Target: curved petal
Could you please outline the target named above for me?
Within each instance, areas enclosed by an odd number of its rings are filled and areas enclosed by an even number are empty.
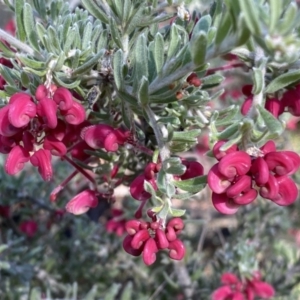
[[[231,299],[233,293],[232,292],[231,288],[228,286],[223,286],[214,291],[211,297],[212,300],[224,300]]]
[[[57,156],[62,156],[66,154],[67,153],[67,149],[65,145],[65,144],[58,140],[53,136],[51,135],[47,135],[44,140],[43,144],[43,148],[47,150],[50,150],[51,154]]]
[[[8,155],[6,159],[5,165],[5,169],[6,173],[10,175],[14,175],[16,174],[24,168],[24,164],[30,160],[30,156],[28,151],[26,151],[23,147],[18,145],[19,146],[14,146]]]
[[[285,175],[291,172],[294,168],[294,164],[293,160],[288,156],[290,155],[283,153],[285,152],[270,152],[266,154],[264,158],[268,166],[270,171],[272,171],[278,175]]]
[[[212,195],[212,202],[216,210],[223,214],[228,214],[228,215],[236,213],[240,206],[240,205],[235,204],[231,199],[229,199],[225,193],[221,194],[217,194],[213,192]]]
[[[244,176],[239,176],[235,183],[232,184],[226,191],[228,198],[233,198],[240,195],[242,192],[246,192],[251,189],[252,185],[252,181],[251,177],[247,175],[242,175]]]
[[[52,99],[48,98],[42,98],[39,102],[37,106],[37,113],[41,118],[42,116],[43,120],[48,127],[52,129],[56,128],[57,124],[58,124],[57,113],[57,106],[55,102]]]
[[[245,152],[241,151],[236,151],[238,152],[233,152],[228,154],[220,160],[218,167],[220,173],[227,177],[227,178],[231,178],[237,175],[244,175],[250,170],[251,164],[251,159],[249,155]]]
[[[143,255],[142,255],[144,263],[148,266],[153,264],[156,260],[156,254],[158,251],[158,249],[155,241],[153,238],[149,238],[146,242],[143,251]]]
[[[264,299],[268,299],[274,296],[275,295],[275,291],[273,287],[269,284],[265,282],[258,281],[252,282],[252,286],[255,294],[257,294],[255,295]]]
[[[212,167],[208,173],[207,178],[207,182],[210,188],[213,192],[217,194],[221,194],[224,193],[231,184],[227,177],[220,173],[218,166],[219,162]]]
[[[252,165],[250,171],[253,176],[255,181],[258,186],[261,186],[268,182],[270,173],[269,170],[268,166],[265,160],[261,157],[258,157],[252,161]]]
[[[266,154],[270,152],[275,152],[276,150],[276,146],[274,141],[272,140],[271,140],[267,142],[259,149],[265,154]]]
[[[71,108],[67,110],[61,111],[61,113],[64,117],[67,123],[74,125],[78,125],[85,121],[86,117],[86,113],[84,107],[80,104],[77,102],[73,100],[73,104]]]
[[[270,199],[277,204],[281,206],[285,206],[289,205],[293,203],[297,200],[298,194],[298,189],[294,181],[290,178],[286,176],[281,176],[276,178],[279,188],[278,193],[274,198]]]
[[[270,173],[268,182],[261,187],[259,192],[262,197],[271,200],[278,195],[279,187],[278,180],[277,182],[276,177],[271,174]]]
[[[233,285],[239,283],[240,281],[236,275],[232,273],[228,273],[230,272],[222,274],[221,279],[221,283],[225,285]]]
[[[241,205],[245,205],[249,204],[255,200],[258,194],[258,192],[256,190],[251,188],[251,189],[241,195],[234,198],[233,199],[234,203]]]
[[[6,137],[9,137],[15,135],[21,129],[17,128],[10,123],[8,115],[9,115],[9,109],[10,105],[6,105],[0,109],[0,134]]]
[[[54,102],[58,105],[60,110],[65,111],[70,110],[73,105],[73,99],[72,95],[70,91],[64,87],[58,87],[54,93],[53,98]]]
[[[220,148],[228,141],[226,140],[221,140],[216,143],[213,148],[212,151],[216,159],[219,160],[228,154],[234,152],[238,151],[238,148],[236,144],[231,146],[230,148],[225,151],[221,151]]]
[[[129,235],[128,235],[124,238],[123,243],[123,248],[127,253],[132,255],[133,256],[140,256],[143,251],[143,247],[144,245],[139,249],[134,249],[131,245],[131,241],[132,243],[133,236]]]
[[[182,241],[178,239],[175,240],[170,242],[169,245],[168,249],[170,249],[169,256],[171,258],[175,260],[182,260],[185,255],[185,247]]]
[[[30,161],[34,167],[35,166],[38,167],[38,171],[43,179],[46,181],[50,181],[52,178],[53,173],[52,169],[51,160],[51,154],[49,150],[41,149],[37,150],[39,151],[34,152],[34,154],[30,157]]]
[[[108,125],[104,124],[100,124],[96,125],[93,125],[83,128],[81,132],[81,137],[91,148],[95,149],[100,148],[104,148],[104,141],[107,136],[112,132],[113,132],[114,128]]]
[[[198,176],[202,176],[204,173],[204,169],[201,163],[200,163],[196,161],[183,161],[183,164],[187,167],[185,173],[179,177],[183,180],[190,179]]]
[[[88,189],[78,194],[68,202],[66,206],[66,210],[71,213],[77,215],[82,214],[86,212],[92,207],[96,207],[98,204],[98,199],[95,191],[91,190]]]
[[[11,124],[17,128],[19,128],[27,125],[34,116],[35,118],[37,112],[36,108],[36,104],[32,101],[32,99],[28,94],[22,93],[16,93],[11,97],[9,106],[8,117]]]

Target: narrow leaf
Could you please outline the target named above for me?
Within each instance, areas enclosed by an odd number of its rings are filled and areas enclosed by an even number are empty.
[[[268,93],[273,93],[296,82],[300,80],[300,70],[293,70],[295,71],[290,71],[279,76],[269,83],[269,84],[266,88],[265,92]]]

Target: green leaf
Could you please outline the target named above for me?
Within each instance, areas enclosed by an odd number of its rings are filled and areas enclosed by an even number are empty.
[[[79,67],[72,72],[72,77],[73,77],[89,72],[98,62],[100,58],[104,55],[105,51],[104,48],[103,50],[94,55],[93,57],[88,60]]]
[[[228,12],[226,12],[222,17],[222,19],[220,25],[218,26],[216,35],[215,39],[215,43],[217,46],[219,45],[225,40],[229,33],[232,26],[231,18]]]
[[[148,79],[148,63],[147,65],[148,58],[148,52],[146,39],[143,33],[138,38],[136,43],[135,52],[135,75],[134,73],[135,81],[138,83],[140,79],[144,76]]]
[[[182,164],[181,159],[178,157],[173,157],[166,159],[163,163],[163,168],[167,174],[178,175],[182,175],[184,174],[186,170],[186,166]]]
[[[290,71],[279,76],[270,82],[268,86],[266,87],[265,92],[268,93],[273,93],[294,83],[300,80],[300,70],[293,70],[295,71]]]
[[[195,177],[191,179],[184,180],[178,181],[173,181],[174,185],[182,190],[192,193],[196,193],[202,190],[206,186],[207,180],[207,176],[205,175],[206,176],[201,176]]]
[[[170,214],[174,217],[181,217],[185,214],[186,210],[184,209],[177,209],[170,207],[169,212],[170,210]]]
[[[266,109],[259,105],[255,106],[257,107],[258,111],[270,133],[274,133],[278,135],[279,136],[284,130],[283,124],[268,111]]]
[[[174,57],[178,51],[180,47],[180,37],[176,24],[172,24],[170,34],[170,39],[168,47],[167,57],[167,61]],[[165,50],[162,47],[161,51]]]
[[[194,142],[196,141],[198,136],[201,134],[201,130],[199,129],[194,129],[187,131],[183,131],[179,132],[174,131],[173,135],[173,139],[171,140],[175,141],[190,142]]]
[[[18,39],[23,42],[27,41],[26,40],[26,34],[23,22],[23,9],[25,1],[23,0],[15,0],[15,8],[16,26],[17,30],[16,34]]]
[[[55,50],[55,54],[59,55],[60,54],[62,50],[61,48],[60,41],[58,39],[58,34],[56,30],[53,26],[49,26],[47,29],[47,33],[50,39],[51,44],[53,45],[56,51]]]
[[[33,10],[31,6],[27,3],[25,3],[23,13],[23,17],[24,27],[25,31],[31,46],[37,51],[41,50],[39,48],[38,39],[39,41],[37,34],[35,30],[35,22],[33,14]]]
[[[207,34],[203,31],[201,31],[191,42],[191,48],[190,48],[193,61],[196,66],[200,66],[204,64],[205,62],[206,51],[207,43]]]
[[[134,297],[132,297],[133,289],[133,285],[131,281],[129,281],[126,285],[124,289],[123,290],[120,300],[130,300]],[[126,0],[125,1],[126,3]]]
[[[155,198],[156,196],[156,192],[153,187],[151,183],[146,180],[144,180],[144,182],[143,186],[146,192],[150,193],[151,195],[151,196]]]
[[[277,28],[282,35],[286,34],[293,30],[295,26],[297,21],[298,9],[297,4],[293,2],[291,2],[285,12],[284,17],[277,25]]]
[[[191,40],[192,41],[196,40],[201,32],[203,32],[206,34],[207,34],[211,25],[212,20],[210,15],[206,15],[202,17],[201,17],[196,24],[194,28],[192,33]]]
[[[138,91],[138,99],[139,103],[143,106],[146,106],[149,102],[149,91],[148,93],[149,84],[148,79],[144,76],[143,76],[140,82],[140,85]]]
[[[133,11],[132,12],[130,17],[127,22],[126,27],[125,25],[124,31],[127,35],[131,34],[136,28],[137,26],[141,24],[142,21],[144,16],[143,15],[144,7],[143,5],[139,5],[137,9]]]
[[[282,6],[282,0],[269,0],[270,6],[270,11],[269,28],[271,33],[275,33],[274,32],[277,26],[280,16],[282,12],[283,7]]]
[[[217,134],[217,136],[219,140],[228,139],[236,133],[239,127],[239,123],[237,122],[228,127],[224,130],[221,132]]]
[[[127,93],[122,91],[118,91],[118,94],[122,100],[123,100],[134,106],[138,106],[138,103],[136,98],[131,95],[130,95]]]
[[[111,17],[110,16],[109,21],[111,36],[113,40],[116,44],[118,48],[123,48],[120,32],[119,33],[118,27],[115,20]]]
[[[258,8],[257,7],[253,1],[245,0],[239,0],[239,2],[241,10],[244,15],[247,26],[252,33],[259,36],[261,31],[260,27],[259,12]]]
[[[115,83],[118,90],[122,90],[123,88],[124,83],[123,72],[123,65],[124,57],[122,49],[119,49],[115,54],[114,52],[113,59],[114,77]]]
[[[221,75],[217,74],[213,74],[205,77],[201,79],[202,85],[202,89],[209,88],[213,87],[220,84],[225,78]]]
[[[82,3],[85,8],[96,18],[100,20],[104,23],[108,24],[109,22],[106,13],[96,4],[94,0],[82,0]]]
[[[63,73],[63,75],[59,75],[57,72],[55,75],[54,73],[54,79],[58,85],[60,85],[68,89],[73,89],[80,85],[81,79],[76,79],[76,80],[68,78],[67,79]]]
[[[15,53],[9,48],[0,40],[0,53],[1,51],[3,55],[4,53],[4,57],[9,58],[13,58],[15,57]]]
[[[252,93],[254,94],[258,94],[262,91],[264,79],[263,73],[261,69],[253,67],[253,84]]]
[[[159,169],[161,170],[158,172],[157,179],[157,186],[160,191],[165,194],[167,193],[167,184],[166,177],[167,175],[163,169]]]
[[[88,22],[85,27],[84,30],[83,34],[82,43],[81,49],[84,49],[88,47],[91,42],[92,38],[93,28],[93,26],[91,22]]]

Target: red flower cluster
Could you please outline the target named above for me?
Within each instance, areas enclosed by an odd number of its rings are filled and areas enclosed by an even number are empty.
[[[261,281],[261,274],[256,271],[251,280],[247,279],[246,281],[240,281],[234,274],[230,273],[224,273],[221,278],[221,283],[224,285],[213,292],[211,299],[214,300],[254,300],[256,296],[262,299],[269,299],[275,295],[274,288],[269,284],[265,282]]]
[[[196,73],[191,73],[187,78],[186,80],[189,84],[194,86],[197,87],[201,86],[202,82],[201,81],[197,75]]]
[[[10,99],[8,104],[0,109],[0,153],[8,154],[5,165],[5,171],[10,175],[14,175],[23,169],[25,163],[30,161],[33,166],[37,167],[40,174],[45,181],[49,181],[52,177],[52,168],[51,161],[52,155],[64,157],[67,152],[67,146],[71,141],[74,134],[74,127],[78,130],[79,126],[85,121],[85,110],[83,106],[74,100],[70,91],[62,87],[58,88],[54,87],[50,92],[44,85],[40,85],[37,89],[34,98],[28,94],[21,92],[14,94]],[[50,96],[53,92],[53,97]]]
[[[183,242],[176,237],[181,232],[184,227],[183,221],[179,218],[172,218],[167,224],[166,228],[163,228],[161,222],[157,221],[154,215],[151,223],[137,220],[133,220],[127,221],[125,226],[128,234],[123,241],[123,247],[126,252],[134,256],[138,256],[142,254],[143,260],[146,265],[152,265],[156,260],[156,254],[159,250],[166,249],[170,250],[169,253],[169,257],[175,260],[181,260],[185,254],[185,248]]]
[[[123,212],[123,211],[119,209],[112,209],[112,218],[106,222],[105,227],[107,232],[111,233],[115,233],[117,236],[121,236],[125,233],[126,229],[125,227],[126,223],[126,221],[123,216],[122,218]]]
[[[290,112],[293,116],[300,117],[300,85],[297,85],[294,89],[288,90],[283,93],[281,100],[274,98],[266,98],[265,108],[275,116],[276,118],[284,112],[286,111]],[[241,114],[246,115],[251,108],[253,101],[253,96],[251,92],[252,85],[245,85],[242,90],[245,96],[248,96],[244,102],[241,107]]]
[[[247,153],[238,149],[237,144],[224,151],[219,150],[226,141],[219,141],[214,146],[213,151],[215,158],[220,161],[212,167],[208,174],[208,184],[212,191],[212,201],[215,208],[220,212],[224,214],[234,214],[241,205],[246,205],[254,201],[259,193],[262,197],[270,200],[279,205],[284,206],[292,204],[297,199],[298,193],[298,189],[295,183],[289,176],[293,174],[299,169],[300,163],[300,158],[297,153],[290,151],[283,151],[277,152],[274,141],[269,141],[257,151],[260,156],[251,156]]]
[[[34,237],[35,233],[36,234],[38,227],[37,223],[36,222],[32,220],[27,220],[29,221],[23,221],[19,226],[20,231],[22,232],[30,238]]]

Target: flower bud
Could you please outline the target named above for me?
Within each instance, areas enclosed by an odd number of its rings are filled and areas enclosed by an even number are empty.
[[[207,182],[209,186],[212,191],[218,194],[220,194],[224,193],[231,184],[227,177],[220,173],[218,166],[218,163],[212,167],[208,173],[207,178]]]
[[[57,124],[58,124],[57,115],[57,106],[55,102],[52,99],[48,98],[42,98],[39,102],[37,106],[37,113],[43,120],[48,127],[52,129],[56,128]]]
[[[271,199],[272,201],[281,206],[286,206],[291,204],[295,202],[298,196],[298,189],[294,181],[290,178],[286,176],[282,176],[278,177],[275,177],[278,183],[279,190],[277,195]]]
[[[43,148],[47,150],[50,150],[51,154],[55,156],[62,156],[66,154],[67,153],[67,149],[65,145],[65,144],[58,140],[53,136],[51,135],[47,135],[44,140],[43,144]]]
[[[141,255],[141,254],[143,251],[143,247],[142,247],[139,249],[134,249],[131,245],[131,241],[132,243],[133,236],[129,235],[128,235],[124,238],[123,243],[123,247],[125,251],[133,256],[137,256]]]
[[[233,198],[234,203],[238,204],[239,205],[245,205],[249,204],[254,201],[257,197],[258,193],[256,190],[252,188],[238,196]]]
[[[8,117],[10,122],[14,127],[19,128],[26,126],[30,121],[36,114],[36,104],[34,103],[29,95],[24,93],[16,93],[11,97],[9,106]]]
[[[48,96],[48,90],[45,85],[42,84],[38,86],[35,93],[35,97],[37,101],[41,101],[43,98],[47,98]]]
[[[182,219],[178,217],[176,217],[171,219],[170,219],[167,224],[167,227],[172,227],[175,231],[176,234],[180,234],[182,230],[184,227],[184,223]]]
[[[82,105],[75,101],[74,100],[72,106],[70,109],[61,111],[62,116],[64,116],[65,121],[70,124],[74,125],[78,125],[82,123],[86,118],[86,114],[85,109]]]
[[[170,243],[168,248],[170,249],[169,256],[171,258],[175,260],[179,260],[183,259],[183,258],[185,254],[185,247],[182,241],[178,239],[175,240],[171,242]]]
[[[24,164],[30,160],[30,156],[28,152],[23,147],[18,145],[18,146],[13,147],[11,151],[9,153],[6,159],[5,165],[5,169],[6,173],[10,175],[14,175],[16,174],[24,168]]]
[[[169,242],[166,236],[165,232],[158,228],[155,232],[155,239],[157,246],[159,249],[163,249],[168,248],[169,244]],[[156,224],[158,224],[157,222]]]
[[[73,99],[72,95],[70,91],[64,87],[58,87],[54,93],[53,98],[54,102],[58,105],[60,110],[65,111],[70,110],[73,105]]]
[[[278,183],[275,177],[271,174],[269,176],[268,182],[263,185],[260,189],[260,195],[264,198],[272,200],[274,198],[278,195],[279,187]]]
[[[12,125],[9,120],[9,111],[10,105],[6,105],[0,109],[0,133],[2,136],[9,137],[15,135],[20,129]]]
[[[152,264],[156,261],[156,254],[158,251],[158,249],[155,241],[153,238],[149,238],[146,242],[143,251],[143,259],[144,263],[148,266]]]
[[[85,213],[92,207],[93,208],[97,206],[98,204],[98,199],[95,191],[87,189],[82,192],[78,194],[69,201],[66,206],[66,211],[75,215],[77,215]]]
[[[230,153],[235,152],[239,149],[238,148],[236,144],[232,145],[231,147],[224,151],[221,151],[220,148],[228,141],[224,140],[220,140],[222,141],[218,141],[214,146],[212,150],[213,152],[213,154],[217,160],[220,160],[225,156]]]
[[[81,137],[92,149],[104,148],[104,141],[107,136],[114,130],[111,126],[103,124],[99,124],[97,125],[93,125],[83,128],[81,132]]]
[[[126,230],[129,235],[133,235],[137,233],[140,229],[139,227],[141,223],[141,221],[133,219],[134,220],[130,220],[126,222],[125,227]]]
[[[181,180],[185,180],[193,178],[198,176],[202,176],[204,172],[204,168],[203,167],[199,162],[193,161],[183,161],[183,165],[184,165],[187,167],[186,170],[184,174],[180,176]]]
[[[244,101],[241,107],[241,114],[245,116],[250,110],[253,103],[253,97],[250,97],[245,100]]]
[[[284,109],[284,107],[282,105],[281,101],[275,98],[270,98],[272,99],[267,99],[265,105],[266,110],[267,110],[276,118],[283,113]]]
[[[270,171],[272,171],[278,175],[285,175],[289,173],[294,169],[294,165],[293,161],[288,155],[283,152],[270,152],[266,154],[264,158],[268,166]]]
[[[236,152],[233,152],[228,154],[220,160],[219,165],[218,163],[218,168],[221,174],[222,174],[228,178],[231,178],[237,175],[243,175],[247,173],[250,169],[251,165],[251,158],[246,152],[240,151]]]
[[[221,194],[217,194],[213,192],[212,195],[212,203],[216,210],[223,214],[228,214],[228,215],[236,213],[240,206],[232,201],[226,194],[226,193]]]
[[[141,174],[134,179],[130,185],[130,193],[133,198],[140,201],[144,201],[149,199],[150,197],[151,199],[151,194],[144,190],[144,181],[146,180],[144,174]],[[157,190],[157,186],[156,185],[155,180],[148,180],[148,182],[150,182],[154,189]]]
[[[39,151],[34,152],[34,154],[30,157],[30,161],[32,165],[38,167],[38,171],[43,179],[43,180],[48,181],[50,181],[52,178],[53,173],[52,169],[51,160],[51,154],[49,150],[41,149],[37,150]]]
[[[135,249],[139,249],[150,237],[149,233],[147,229],[143,229],[139,231],[133,236],[133,238],[131,244],[131,246]]]
[[[268,181],[269,177],[269,169],[267,164],[265,160],[261,157],[258,157],[252,161],[252,165],[250,169],[251,174],[252,174],[257,185],[260,186],[264,185]]]
[[[243,192],[250,190],[252,182],[252,180],[250,176],[244,175],[239,177],[238,177],[235,183],[232,184],[226,191],[228,198],[233,198],[240,195]]]

